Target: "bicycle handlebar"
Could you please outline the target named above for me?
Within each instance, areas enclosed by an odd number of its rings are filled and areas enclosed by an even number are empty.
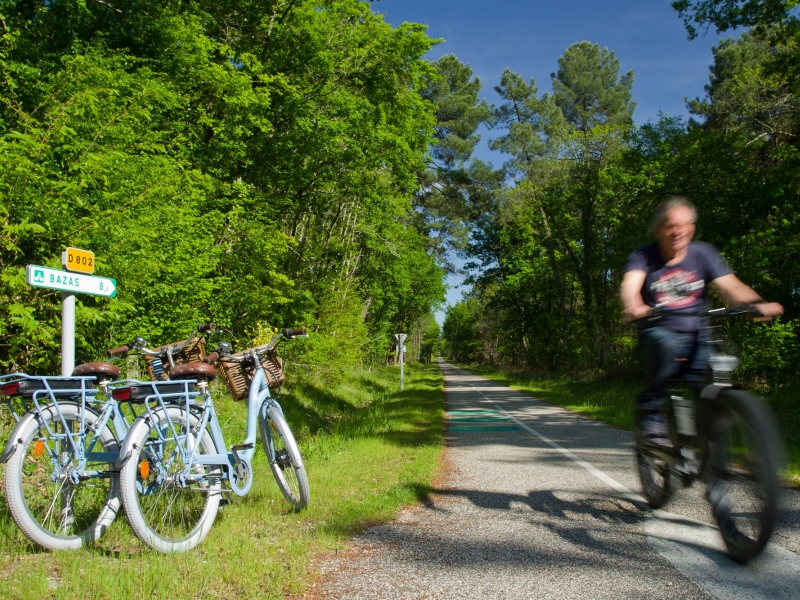
[[[131,343],[114,348],[107,351],[109,357],[125,354],[132,349],[138,349],[143,355],[152,356],[160,356],[168,350],[170,350],[174,353],[182,350],[195,338],[196,334],[205,334],[216,330],[216,323],[212,322],[198,324],[196,329],[184,342],[175,344],[168,345],[160,350],[153,350],[146,348],[147,341],[141,337],[136,337]]]
[[[280,343],[281,339],[294,339],[298,337],[308,337],[306,328],[300,328],[294,329],[286,328],[283,332],[275,334],[268,344],[262,348],[258,348],[247,351],[243,356],[235,356],[230,353],[228,349],[232,350],[229,344],[224,342],[220,343],[219,347],[212,350],[203,362],[213,363],[221,357],[225,357],[228,361],[241,362],[248,359],[248,356],[257,355],[262,355],[271,351]]]
[[[707,310],[695,315],[701,317],[725,317],[740,316],[744,315],[749,316],[761,316],[762,314],[755,304],[744,304],[723,308]],[[654,321],[659,319],[665,314],[667,307],[664,305],[656,305],[650,309],[646,315],[630,321],[630,323],[637,324],[646,321]]]

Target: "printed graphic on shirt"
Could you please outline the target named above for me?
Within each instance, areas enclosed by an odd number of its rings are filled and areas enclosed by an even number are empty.
[[[680,308],[688,306],[695,302],[702,294],[706,283],[695,272],[677,268],[666,272],[651,284],[651,289],[657,303],[673,308]]]

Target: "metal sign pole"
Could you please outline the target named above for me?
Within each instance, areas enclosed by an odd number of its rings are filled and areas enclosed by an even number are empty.
[[[75,365],[75,294],[67,292],[62,292],[62,363],[61,374],[66,377],[72,375]]]
[[[398,343],[398,349],[400,369],[400,387],[401,391],[404,390],[404,355],[405,349],[404,342],[408,334],[403,333],[399,333],[394,335]]]
[[[404,389],[404,362],[403,349],[401,345],[400,358],[400,390],[403,391]]]

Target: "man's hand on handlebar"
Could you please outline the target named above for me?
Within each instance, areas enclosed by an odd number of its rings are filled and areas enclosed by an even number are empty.
[[[760,322],[771,321],[774,317],[782,315],[784,311],[781,304],[774,302],[765,302],[752,305],[762,314],[762,315],[753,319],[756,322]]]
[[[651,309],[651,307],[643,303],[642,304],[629,307],[626,307],[622,312],[623,319],[627,322],[632,322],[647,316]]]

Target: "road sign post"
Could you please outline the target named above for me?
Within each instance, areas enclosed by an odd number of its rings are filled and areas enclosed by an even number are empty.
[[[75,293],[62,292],[62,356],[61,375],[65,377],[70,376],[74,370],[75,364]]]
[[[401,391],[404,390],[404,357],[405,349],[404,342],[408,334],[403,333],[399,333],[394,335],[398,343],[397,346],[400,368],[400,387]]]
[[[115,279],[93,276],[95,260],[92,252],[69,247],[62,255],[62,265],[68,270],[59,270],[30,264],[26,268],[26,281],[30,286],[62,291],[62,363],[61,370],[62,376],[70,376],[74,370],[75,362],[75,295],[79,293],[109,297],[116,297],[116,283]]]

